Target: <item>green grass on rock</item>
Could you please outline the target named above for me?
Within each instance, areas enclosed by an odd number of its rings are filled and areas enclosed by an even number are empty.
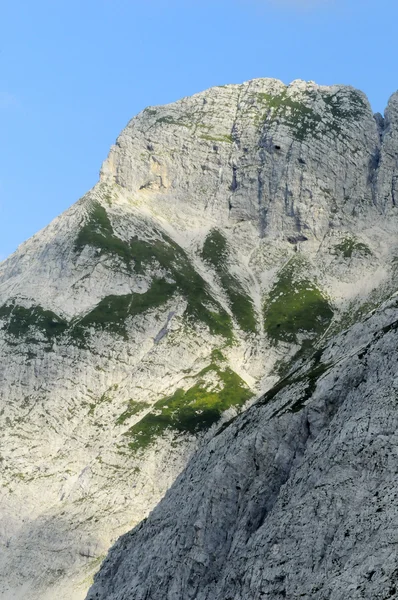
[[[372,253],[370,249],[365,243],[359,242],[353,237],[347,237],[338,244],[334,246],[334,254],[339,254],[346,258],[350,258],[354,255],[359,256],[370,256]]]
[[[242,330],[248,333],[256,333],[258,330],[255,313],[252,301],[237,278],[229,272],[228,267],[229,250],[226,239],[220,231],[216,229],[212,229],[207,236],[204,243],[201,255],[203,260],[213,267],[219,277],[220,281],[229,301],[232,312]]]
[[[333,311],[327,299],[314,283],[300,275],[301,266],[295,261],[290,261],[280,272],[265,302],[264,309],[264,323],[265,331],[273,343],[281,341],[296,343],[300,341],[297,335],[302,334],[308,337],[316,337],[322,334],[328,327],[333,317]]]
[[[78,247],[84,242],[96,245],[103,241],[102,252],[119,255],[137,274],[145,274],[149,266],[156,266],[164,270],[168,275],[167,280],[163,277],[154,279],[148,291],[142,294],[130,294],[126,296],[107,296],[89,313],[75,324],[73,336],[81,340],[84,336],[84,329],[91,327],[103,328],[126,337],[125,319],[141,314],[147,310],[159,307],[167,302],[177,292],[187,300],[187,307],[185,315],[188,321],[193,324],[199,321],[208,326],[212,335],[222,335],[230,344],[233,339],[232,323],[228,314],[211,295],[205,281],[194,268],[186,253],[166,235],[158,233],[158,238],[151,240],[141,240],[135,237],[127,243],[114,236],[105,209],[96,207],[92,222],[88,223],[84,236],[80,236]]]
[[[3,322],[2,329],[6,331],[8,334],[17,338],[24,338],[31,342],[36,340],[38,333],[44,336],[48,341],[52,341],[60,337],[67,329],[68,325],[66,321],[51,311],[46,310],[39,306],[35,306],[26,308],[13,302],[0,307],[0,323]]]
[[[139,402],[129,399],[127,409],[119,416],[116,422],[117,425],[121,425],[128,419],[138,414],[144,410],[148,409],[149,405],[144,402]]]
[[[240,377],[229,368],[223,369],[216,363],[212,363],[199,373],[197,383],[187,390],[177,389],[174,394],[158,401],[153,407],[152,411],[143,417],[144,418],[128,430],[125,435],[131,438],[129,445],[132,451],[144,450],[168,431],[177,434],[197,434],[208,429],[219,420],[223,412],[231,407],[241,408],[253,395],[251,391]],[[217,376],[219,384],[215,386],[206,382],[204,376],[211,372]]]

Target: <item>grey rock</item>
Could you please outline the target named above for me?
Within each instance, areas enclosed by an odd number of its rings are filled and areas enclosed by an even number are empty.
[[[396,381],[398,308],[395,299],[360,326],[367,339],[358,346],[357,326],[336,337],[304,368],[293,374],[275,390],[267,394],[201,448],[149,518],[115,544],[96,578],[86,600],[166,599],[235,600],[269,598],[308,598],[342,600],[346,598],[396,598],[397,558],[395,549],[397,534],[397,511],[396,450],[397,442]]]
[[[373,115],[365,95],[349,86],[323,86],[297,80],[287,87],[278,80],[265,79],[215,88],[166,106],[148,108],[134,118],[118,138],[102,168],[99,183],[79,201],[0,264],[0,426],[2,430],[0,506],[0,595],[1,599],[82,600],[110,545],[145,518],[179,475],[199,445],[201,458],[221,443],[218,465],[224,464],[231,427],[212,439],[220,427],[252,404],[276,383],[281,373],[301,367],[314,349],[326,346],[333,362],[352,352],[345,339],[360,349],[371,340],[370,324],[380,317],[362,321],[396,291],[398,246],[395,185],[398,150],[397,95],[392,96],[384,119]],[[269,420],[271,407],[254,406],[246,415],[258,414],[262,432],[247,424],[247,436],[229,458],[242,476],[242,490],[250,487],[253,447],[260,443],[261,477],[255,480],[263,492],[250,491],[251,531],[262,519],[257,493],[266,495],[266,511],[276,512],[282,492],[309,451],[333,421],[317,392],[311,409]],[[192,513],[199,543],[192,551],[187,537],[186,553],[197,558],[198,572],[207,571],[197,589],[197,596],[224,589],[225,555],[216,525],[229,531],[221,514],[211,523],[212,504],[201,505],[192,486]],[[208,466],[212,484],[195,471],[205,501],[218,481],[228,514],[236,516],[235,495],[231,496],[209,453]],[[184,577],[175,565],[181,554],[170,555],[169,566],[154,570],[176,574],[170,586],[172,597],[189,597]],[[177,530],[174,522],[169,530],[155,533],[164,540],[163,555],[169,555],[170,541]],[[128,595],[140,579],[130,582],[122,555],[120,570]],[[298,397],[306,385],[303,378],[279,403]],[[226,542],[237,569],[241,542]],[[145,538],[143,568],[154,568]],[[269,430],[275,438],[269,447],[262,443]],[[310,410],[311,435],[302,418]],[[220,556],[208,552],[207,535]],[[95,593],[105,594],[100,574]],[[190,518],[181,498],[181,519]],[[352,325],[350,336],[334,337]],[[148,586],[156,586],[157,579],[148,578]]]

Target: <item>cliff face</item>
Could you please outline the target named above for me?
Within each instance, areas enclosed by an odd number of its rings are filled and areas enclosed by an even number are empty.
[[[88,596],[88,600],[166,599],[234,600],[295,598],[320,599],[395,598],[397,579],[397,506],[394,500],[398,492],[396,476],[397,420],[397,355],[396,344],[398,311],[396,297],[366,321],[335,337],[304,368],[293,373],[201,448],[163,500],[145,522],[119,540],[104,563]]]
[[[207,227],[211,218],[217,226],[250,221],[256,228],[260,238],[266,235],[283,239],[300,234],[320,238],[330,229],[330,216],[333,212],[346,215],[366,213],[374,195],[373,176],[380,152],[380,141],[378,127],[365,96],[356,90],[339,86],[325,88],[298,81],[286,88],[281,82],[270,80],[256,80],[246,84],[213,89],[165,107],[148,109],[132,121],[119,138],[103,168],[103,177],[134,193],[140,190],[151,190],[149,205],[157,205],[178,222],[183,219],[182,228],[187,229],[186,218],[193,218]]]
[[[218,501],[231,491],[225,481],[212,499],[213,463],[231,460],[243,474],[255,506],[251,469],[254,440],[276,427],[274,441],[261,459],[259,489],[274,489],[270,506],[276,503],[294,465],[304,464],[313,434],[304,431],[305,409],[270,420],[269,406],[256,405],[215,438],[221,426],[251,404],[285,374],[309,359],[315,350],[342,338],[334,337],[353,323],[355,335],[365,335],[364,315],[390,297],[395,290],[397,243],[396,189],[398,146],[398,95],[391,97],[384,119],[373,116],[365,95],[347,86],[322,87],[296,80],[290,86],[268,79],[211,89],[167,106],[146,109],[126,126],[102,167],[99,183],[71,208],[0,264],[0,417],[4,440],[1,450],[2,486],[0,493],[1,598],[82,599],[111,543],[142,520],[164,495],[202,439],[204,446],[188,469],[199,469],[201,490],[189,489],[202,524],[197,530],[204,565],[191,568],[207,575],[191,587],[173,566],[173,555],[163,569],[172,598],[226,597],[225,586],[208,566],[215,556],[207,548],[207,528],[213,529],[201,498],[221,511]],[[98,578],[94,592],[111,599],[104,580],[115,558],[120,566],[114,598],[158,586],[156,575],[142,587],[140,571],[131,583],[128,574],[140,550],[119,557],[120,542]],[[187,471],[155,515],[172,509],[170,502],[190,503],[186,486]],[[241,450],[228,449],[233,428],[249,419],[251,436],[240,438]],[[309,398],[304,376],[282,393],[281,405],[302,392]],[[139,528],[146,565],[152,571],[149,524]],[[157,527],[155,537],[168,545],[180,526],[170,520],[170,528]],[[208,481],[202,477],[204,455],[212,449]],[[226,557],[221,550],[213,571],[224,572]],[[280,443],[287,450],[280,467],[275,462]],[[196,554],[194,536],[183,543]],[[337,358],[344,362],[346,356],[339,340]],[[323,417],[325,433],[335,417]],[[235,513],[234,495],[225,516]],[[220,546],[219,531],[214,528],[214,546]],[[243,545],[236,544],[236,561]],[[315,397],[314,406],[327,400]],[[216,521],[225,526],[221,512]]]

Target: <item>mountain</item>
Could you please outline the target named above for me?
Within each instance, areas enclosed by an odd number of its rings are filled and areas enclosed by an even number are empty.
[[[385,599],[397,597],[397,566],[398,512],[396,500],[398,492],[396,455],[398,442],[397,393],[397,348],[398,304],[396,296],[372,316],[333,338],[302,369],[296,370],[203,446],[149,518],[117,542],[104,563],[87,598],[91,600],[164,599],[237,600],[294,598],[344,600],[348,598]]]
[[[357,417],[359,430],[373,417],[381,429],[378,408],[369,399],[362,415],[354,411],[354,404],[372,397],[377,381],[386,403],[393,338],[393,321],[397,268],[398,94],[391,97],[384,117],[373,115],[365,94],[347,86],[326,87],[298,80],[287,86],[276,80],[263,79],[215,88],[166,106],[146,108],[126,126],[102,167],[98,184],[79,201],[0,264],[0,415],[2,427],[0,509],[0,597],[5,599],[82,600],[111,544],[148,515],[194,456],[186,469],[149,519],[117,542],[101,569],[89,598],[155,598],[167,592],[170,598],[250,598],[275,592],[256,572],[268,549],[263,530],[284,542],[281,551],[287,557],[285,594],[293,594],[289,577],[297,569],[296,587],[309,576],[297,557],[305,558],[292,518],[307,493],[307,555],[322,538],[316,516],[325,487],[311,469],[330,469],[329,454],[342,442],[332,426],[341,419],[347,434],[347,466],[360,441],[353,428]],[[356,389],[349,375],[364,347],[374,362]],[[253,563],[253,588],[239,586],[228,565],[241,569]],[[314,569],[314,585],[327,586],[323,568]],[[329,484],[334,490],[345,471],[337,466]],[[348,385],[333,401],[335,377]],[[365,515],[365,492],[358,502],[357,524]],[[331,503],[329,526],[338,518]],[[287,540],[277,532],[286,522]],[[390,428],[395,417],[384,410]],[[390,482],[383,470],[381,477],[390,491]],[[181,556],[189,556],[188,567],[182,567]],[[364,552],[371,551],[371,543],[363,541]]]

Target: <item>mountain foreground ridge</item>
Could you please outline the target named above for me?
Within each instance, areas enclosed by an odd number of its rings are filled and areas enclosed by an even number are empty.
[[[384,116],[373,114],[365,94],[348,86],[319,86],[312,82],[257,79],[238,85],[219,86],[169,105],[145,109],[126,126],[102,167],[98,184],[79,201],[0,264],[0,416],[2,428],[0,510],[0,595],[1,599],[82,600],[111,544],[115,542],[86,598],[110,600],[145,599],[347,598],[394,598],[396,593],[395,512],[396,351],[398,235],[398,94],[392,95]]]

